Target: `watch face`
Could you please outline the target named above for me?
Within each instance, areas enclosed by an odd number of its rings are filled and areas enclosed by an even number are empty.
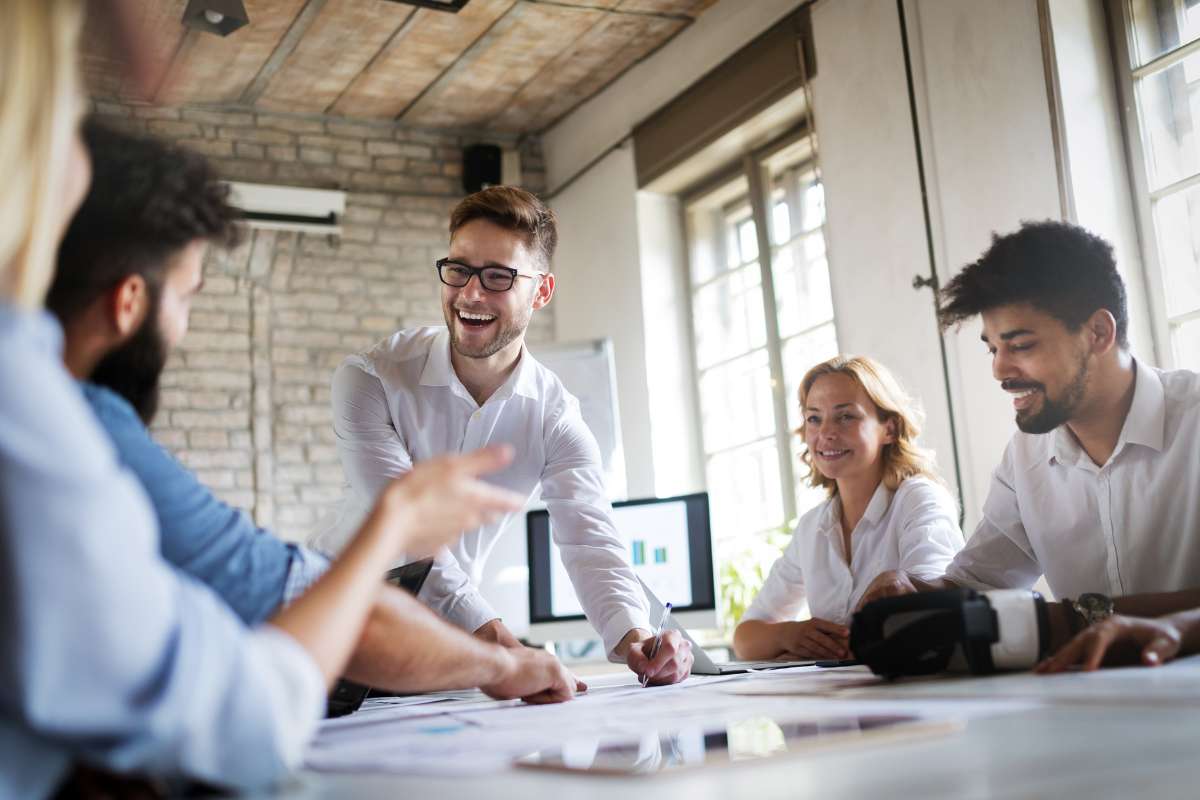
[[[1113,600],[1108,596],[1097,593],[1086,593],[1081,595],[1077,601],[1081,611],[1090,623],[1100,621],[1112,615],[1113,611]]]

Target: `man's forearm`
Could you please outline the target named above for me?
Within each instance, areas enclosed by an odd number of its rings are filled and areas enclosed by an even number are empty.
[[[1126,616],[1157,617],[1200,607],[1200,588],[1170,592],[1130,595],[1113,599],[1115,612]]]
[[[510,666],[510,658],[501,647],[478,639],[443,621],[413,597],[394,587],[387,587],[374,607],[362,636],[346,670],[346,677],[357,682],[392,691],[416,692],[479,687],[500,680]]]

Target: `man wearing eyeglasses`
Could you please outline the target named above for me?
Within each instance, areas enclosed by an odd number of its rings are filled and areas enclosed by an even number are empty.
[[[336,525],[313,540],[317,549],[336,550],[383,485],[424,459],[506,441],[517,452],[513,464],[490,480],[529,497],[539,485],[551,518],[553,535],[587,618],[603,639],[607,653],[653,684],[671,684],[687,678],[692,664],[691,645],[674,631],[665,631],[656,649],[642,591],[610,519],[598,445],[580,416],[578,404],[554,374],[533,359],[523,344],[533,313],[549,304],[556,286],[550,267],[558,237],[553,212],[527,191],[502,185],[466,197],[451,213],[449,256],[436,262],[446,326],[399,331],[366,352],[348,357],[333,375],[332,402],[337,446],[352,492]],[[485,560],[510,520],[506,518],[469,532],[437,561],[420,597],[439,613],[484,639],[519,648],[520,644],[476,588]]]

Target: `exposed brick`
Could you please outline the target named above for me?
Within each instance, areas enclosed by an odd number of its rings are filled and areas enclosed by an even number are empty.
[[[271,160],[279,162],[292,162],[297,160],[298,154],[297,148],[293,146],[267,146],[267,155]]]
[[[298,151],[299,155],[299,159],[303,162],[313,164],[333,164],[335,160],[335,154],[333,150],[305,146],[301,146]]]
[[[151,119],[147,125],[147,130],[151,133],[163,137],[168,137],[172,139],[178,139],[203,136],[199,126],[195,123],[165,119]]]
[[[163,108],[106,101],[95,110],[112,121],[140,130],[150,129],[213,159],[220,174],[232,179],[320,188],[342,188],[350,191],[341,237],[253,230],[244,245],[228,253],[213,247],[205,263],[205,287],[194,303],[190,333],[170,359],[162,380],[162,409],[152,434],[198,472],[224,501],[249,510],[258,523],[279,526],[283,535],[304,536],[340,500],[345,482],[330,421],[330,380],[334,369],[351,353],[366,349],[400,327],[441,323],[440,292],[431,262],[446,253],[448,214],[460,197],[461,139],[458,135],[369,122],[232,108]],[[522,146],[523,170],[528,188],[544,187],[544,164],[536,136]],[[536,315],[529,340],[553,340],[553,311]]]
[[[183,108],[181,114],[181,119],[217,126],[234,126],[246,128],[254,125],[254,117],[252,113],[241,112],[222,111],[198,108]]]
[[[243,141],[236,141],[234,144],[234,151],[237,157],[241,158],[256,159],[262,159],[266,157],[266,150],[264,146]]]
[[[260,128],[246,127],[220,127],[218,131],[218,138],[225,139],[237,142],[247,142],[266,145],[289,145],[294,143],[296,138],[293,134],[283,131]]]

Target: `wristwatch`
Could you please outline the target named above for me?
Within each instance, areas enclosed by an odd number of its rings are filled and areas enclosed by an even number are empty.
[[[1072,609],[1080,616],[1085,627],[1104,621],[1114,614],[1114,602],[1112,598],[1106,595],[1098,593],[1083,593],[1076,601],[1067,601]]]

